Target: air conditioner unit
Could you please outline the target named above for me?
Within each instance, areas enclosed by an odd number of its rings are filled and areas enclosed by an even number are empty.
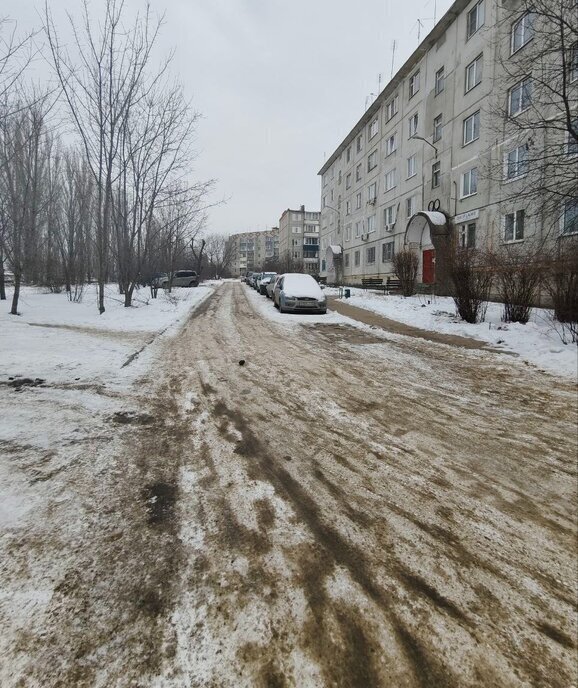
[[[369,204],[374,205],[376,202],[376,198],[371,198],[366,202]]]
[[[396,223],[388,223],[390,224],[385,224],[385,228],[384,228],[386,232],[391,232],[394,230],[395,224]]]
[[[362,235],[361,233],[361,240],[363,241],[367,241],[368,237],[368,235],[367,233],[363,233]]]

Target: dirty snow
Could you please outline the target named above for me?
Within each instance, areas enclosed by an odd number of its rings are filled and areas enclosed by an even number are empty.
[[[571,379],[576,379],[578,368],[578,347],[574,344],[563,344],[561,324],[555,322],[549,309],[533,309],[530,322],[526,325],[502,322],[502,304],[489,303],[485,322],[474,324],[465,323],[457,316],[453,299],[449,297],[431,296],[415,296],[407,298],[351,288],[351,298],[344,300],[354,306],[366,309],[389,318],[421,329],[448,334],[470,337],[490,343],[494,348],[513,353],[542,370]],[[327,296],[338,295],[338,289],[326,288]]]

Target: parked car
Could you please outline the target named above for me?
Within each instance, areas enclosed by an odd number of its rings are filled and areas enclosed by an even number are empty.
[[[288,273],[283,275],[277,280],[274,291],[274,302],[276,306],[282,313],[289,312],[312,312],[325,314],[327,309],[327,300],[325,295],[315,279],[310,275],[295,273]]]
[[[276,276],[272,278],[268,284],[266,286],[266,295],[268,298],[273,300],[274,296],[274,289],[277,282],[282,276],[282,275],[277,274]]]
[[[251,278],[250,286],[255,289],[257,289],[257,282],[259,278],[260,278],[262,273],[253,273],[252,277]]]
[[[197,287],[199,283],[199,279],[197,273],[191,270],[179,270],[174,273],[172,280],[172,287]],[[158,286],[160,288],[169,288],[170,278],[168,274],[165,275],[157,279],[154,286]]]
[[[266,287],[275,276],[278,273],[266,272],[261,274],[262,275],[257,284],[257,289],[261,295],[266,295]]]

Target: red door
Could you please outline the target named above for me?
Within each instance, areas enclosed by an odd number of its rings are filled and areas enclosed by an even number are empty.
[[[429,250],[424,250],[422,256],[422,262],[423,266],[422,275],[422,283],[427,284],[433,284],[435,281],[435,252],[434,248]]]

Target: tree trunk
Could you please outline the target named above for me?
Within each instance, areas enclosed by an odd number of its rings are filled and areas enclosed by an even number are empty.
[[[6,300],[5,279],[4,265],[4,261],[2,253],[0,253],[0,300]]]
[[[14,278],[14,292],[12,301],[12,305],[11,309],[10,314],[14,315],[18,315],[18,305],[20,290],[21,276],[19,273],[15,273]]]

